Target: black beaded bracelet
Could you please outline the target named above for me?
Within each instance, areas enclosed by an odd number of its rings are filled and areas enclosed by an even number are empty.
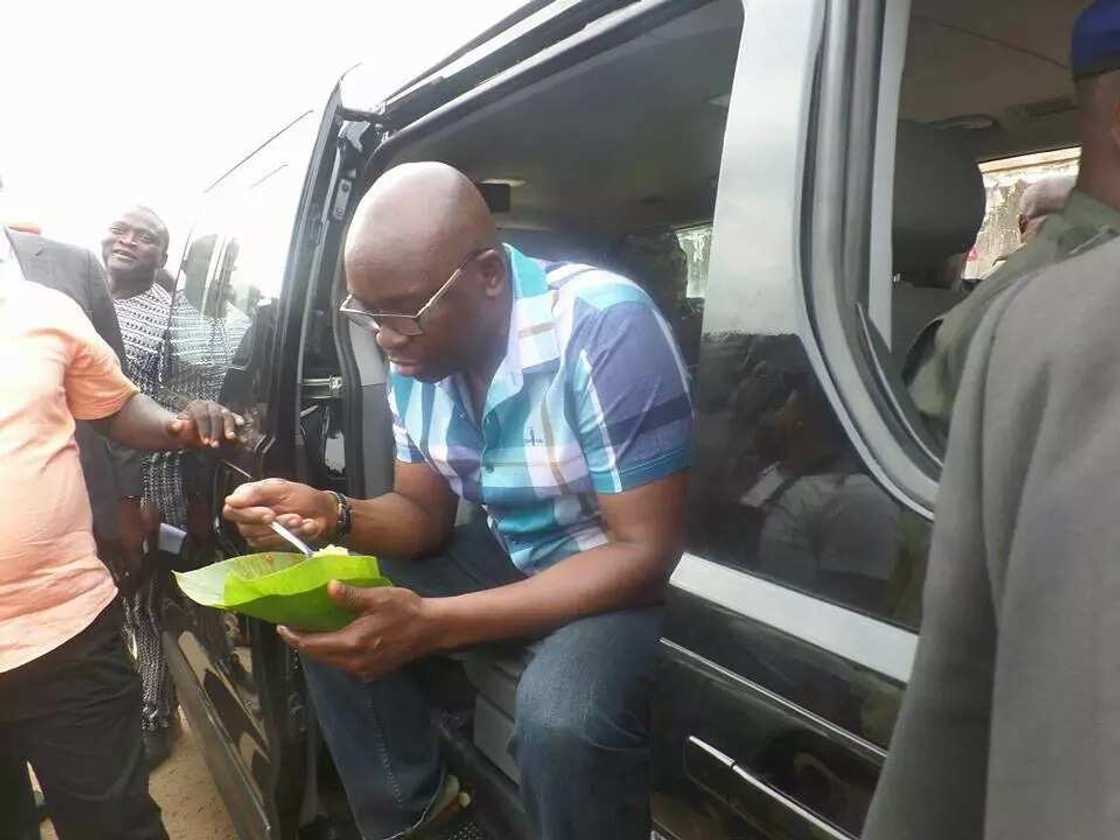
[[[350,534],[352,523],[352,509],[350,501],[345,495],[332,490],[329,491],[334,496],[337,506],[337,517],[335,531],[333,538],[339,540],[345,539]]]

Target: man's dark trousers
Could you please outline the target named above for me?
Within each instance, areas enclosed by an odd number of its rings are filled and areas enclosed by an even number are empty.
[[[649,708],[662,612],[657,606],[601,614],[573,621],[532,644],[534,655],[518,683],[514,736],[509,748],[520,769],[522,798],[540,840],[648,840],[650,833],[649,790]],[[358,826],[367,840],[398,837],[423,818],[440,788],[443,768],[425,697],[409,668],[368,684],[305,657],[305,672],[317,715],[342,779]],[[441,556],[408,561],[382,560],[382,570],[395,583],[428,596],[447,596],[490,588],[525,579],[490,534],[484,520],[459,527]]]
[[[31,763],[45,795],[55,829],[62,840],[117,838],[121,840],[167,840],[158,807],[147,792],[148,777],[140,729],[140,683],[122,643],[121,610],[116,602],[101,613],[88,628],[59,647],[25,665],[0,674],[0,753]],[[8,831],[23,829],[0,818],[0,838],[8,839]],[[0,803],[0,809],[7,811],[8,803]]]

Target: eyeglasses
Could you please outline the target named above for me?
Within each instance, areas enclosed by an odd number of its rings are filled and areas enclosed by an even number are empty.
[[[414,315],[391,313],[372,313],[350,293],[340,305],[339,312],[361,327],[375,332],[386,327],[402,336],[413,337],[425,334],[421,322],[422,317],[437,304],[440,299],[471,262],[494,249],[488,247],[473,251],[464,259],[447,280]]]

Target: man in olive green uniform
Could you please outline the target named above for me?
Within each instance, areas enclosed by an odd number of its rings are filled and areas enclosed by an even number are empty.
[[[1105,89],[1112,85],[1088,85],[1083,83],[1078,86],[1079,130],[1082,141],[1081,167],[1076,186],[1061,210],[1049,217],[1034,236],[1008,258],[1000,268],[980,283],[968,297],[945,314],[928,346],[915,350],[922,355],[917,363],[908,362],[907,368],[915,371],[908,381],[911,397],[932,431],[944,441],[948,435],[949,420],[972,338],[993,302],[1003,293],[1028,275],[1106,242],[1120,234],[1120,194],[1113,185],[1120,175],[1120,162],[1109,133],[1112,115]]]

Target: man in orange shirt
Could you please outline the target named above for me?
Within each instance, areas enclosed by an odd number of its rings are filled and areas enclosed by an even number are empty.
[[[89,504],[74,438],[75,419],[95,421],[107,436],[133,448],[159,450],[211,446],[236,441],[239,418],[212,403],[194,402],[178,418],[143,396],[125,376],[112,349],[99,337],[80,308],[64,294],[26,281],[5,237],[0,237],[0,367],[6,374],[0,381],[0,682],[0,754],[28,759],[40,780],[60,838],[166,838],[157,805],[150,799],[139,724],[139,686],[120,637],[121,615],[115,584],[95,552]]]

